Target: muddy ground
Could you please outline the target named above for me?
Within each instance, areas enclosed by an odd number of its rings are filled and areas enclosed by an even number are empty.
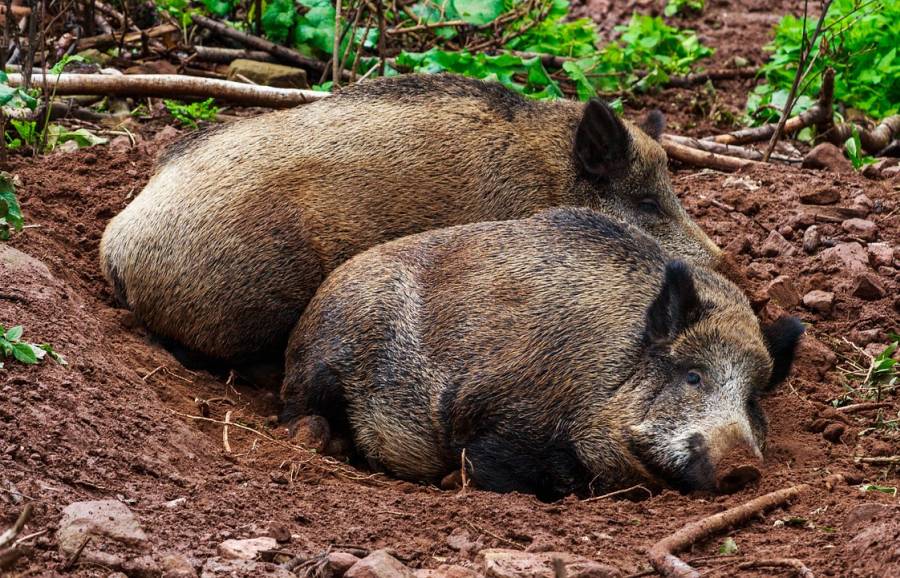
[[[568,551],[618,568],[623,575],[647,570],[646,548],[683,525],[773,490],[804,482],[812,487],[788,508],[776,510],[684,553],[709,576],[734,575],[740,562],[788,557],[801,559],[817,576],[900,576],[896,495],[860,489],[867,484],[900,487],[897,467],[859,463],[854,458],[900,455],[897,421],[900,404],[896,391],[887,394],[885,409],[842,416],[828,409],[862,378],[847,374],[848,362],[867,364],[862,350],[877,351],[900,326],[898,260],[900,233],[900,180],[871,180],[855,172],[815,171],[779,165],[734,176],[673,166],[675,186],[692,216],[734,257],[736,275],[765,320],[786,312],[802,317],[809,330],[793,375],[765,404],[771,423],[762,482],[728,497],[684,496],[668,491],[648,499],[565,500],[548,505],[528,496],[446,492],[375,476],[335,463],[291,444],[286,433],[266,420],[276,409],[274,395],[251,388],[240,379],[185,369],[124,310],[117,308],[98,269],[98,243],[106,222],[138,193],[150,174],[154,155],[177,135],[157,121],[141,128],[135,147],[124,143],[35,159],[15,158],[10,170],[21,179],[19,195],[29,228],[15,237],[0,254],[0,324],[25,326],[27,340],[52,343],[70,361],[66,368],[50,362],[30,367],[9,361],[0,372],[0,530],[12,524],[25,501],[35,503],[35,515],[25,532],[46,532],[32,539],[34,550],[11,569],[12,575],[109,576],[111,568],[79,560],[69,566],[55,539],[62,509],[74,501],[112,499],[128,504],[147,535],[146,552],[158,557],[177,552],[199,569],[223,540],[286,533],[294,537],[281,548],[290,553],[317,553],[329,547],[389,548],[412,568],[432,568],[444,563],[471,565],[481,547]],[[736,54],[760,64],[763,45],[776,16],[800,3],[717,1],[700,18],[688,20],[718,52],[710,66],[724,66]],[[631,103],[627,113],[636,117],[644,106],[662,106],[674,132],[702,135],[725,128],[705,111],[687,105],[698,91],[669,90]],[[739,113],[751,81],[718,85],[714,97],[720,106]],[[813,289],[834,293],[829,311],[813,311],[800,300]],[[221,423],[194,419],[207,410],[211,420],[230,418],[267,436],[230,426],[226,453]],[[604,23],[629,11],[609,12],[599,0],[586,6]],[[876,230],[844,230],[841,222],[854,216],[873,222]],[[730,535],[739,549],[732,556],[718,556],[719,546]],[[821,243],[807,252],[802,245],[814,225]],[[756,575],[791,574],[786,570],[762,569]],[[886,262],[879,241],[896,250]]]

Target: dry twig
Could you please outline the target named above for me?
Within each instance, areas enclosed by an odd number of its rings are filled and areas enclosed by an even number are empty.
[[[32,514],[33,507],[30,503],[25,506],[12,527],[0,534],[0,548],[2,548],[13,542],[29,520]]]
[[[729,172],[737,171],[755,166],[763,166],[760,162],[728,156],[701,150],[680,144],[671,139],[663,139],[661,143],[670,158],[689,165]]]
[[[888,402],[862,402],[864,403],[859,403],[836,408],[836,412],[844,414],[849,414],[862,412],[892,407],[892,404]]]
[[[809,487],[805,483],[770,493],[735,507],[684,526],[679,530],[653,545],[648,553],[651,564],[662,576],[676,578],[699,578],[699,573],[692,567],[676,556],[676,553],[729,527],[742,523],[768,509],[779,506],[797,496]]]
[[[761,568],[783,567],[793,569],[800,578],[814,578],[814,575],[810,569],[798,559],[788,558],[774,559],[755,560],[741,563],[737,567],[742,570]]]
[[[756,150],[735,145],[724,144],[717,142],[670,134],[664,134],[662,138],[665,140],[669,140],[678,144],[708,152],[755,161],[763,161],[763,154]],[[769,159],[787,163],[798,163],[802,162],[802,158],[785,156],[786,155],[773,154]]]

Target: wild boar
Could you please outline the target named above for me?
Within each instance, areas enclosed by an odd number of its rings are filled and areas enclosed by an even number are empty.
[[[685,491],[723,489],[732,473],[720,471],[729,456],[739,451],[761,458],[767,425],[759,400],[788,374],[803,327],[797,319],[785,317],[762,329],[745,296],[734,284],[708,268],[671,258],[654,240],[637,229],[585,208],[556,208],[523,220],[469,224],[424,233],[377,246],[343,264],[324,282],[292,333],[286,355],[282,421],[290,423],[303,414],[325,415],[335,428],[350,428],[358,452],[374,466],[406,479],[433,483],[458,467],[464,449],[471,479],[479,487],[500,492],[519,491],[550,499],[589,487],[601,491],[651,480]]]
[[[269,351],[281,355],[290,331],[322,280],[338,265],[371,246],[409,234],[469,222],[524,218],[544,208],[563,205],[588,206],[643,228],[672,252],[688,260],[707,262],[718,258],[719,250],[684,211],[671,188],[664,151],[656,141],[664,125],[660,113],[649,115],[641,127],[619,119],[604,102],[536,102],[524,98],[499,85],[453,76],[412,76],[383,79],[352,86],[331,97],[308,105],[223,125],[198,134],[169,149],[143,191],[107,226],[100,248],[102,270],[117,294],[151,330],[197,352],[225,360],[251,359]]]

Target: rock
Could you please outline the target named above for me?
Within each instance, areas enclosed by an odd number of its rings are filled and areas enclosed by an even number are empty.
[[[463,528],[456,528],[448,536],[446,540],[447,545],[453,550],[460,552],[461,555],[468,558],[473,553],[483,548],[483,542],[480,540],[472,540],[469,531]]]
[[[859,242],[848,242],[846,243],[841,243],[820,253],[820,258],[827,268],[834,270],[845,269],[847,273],[862,273],[868,271],[868,255],[864,247]]]
[[[227,79],[232,80],[240,80],[242,76],[256,84],[275,87],[305,89],[309,87],[305,70],[279,64],[263,62],[245,59],[236,59],[228,66]]]
[[[328,422],[324,417],[316,415],[308,415],[300,419],[295,426],[292,437],[292,441],[297,444],[301,445],[318,453],[323,453],[327,446],[331,438],[330,428]]]
[[[478,578],[479,574],[473,570],[459,565],[448,565],[444,564],[435,569],[422,569],[414,571],[416,578]]]
[[[805,307],[820,313],[826,314],[830,312],[832,308],[834,300],[834,294],[830,292],[819,290],[812,290],[803,296],[802,300]]]
[[[845,433],[846,427],[844,424],[835,422],[828,425],[822,433],[823,438],[833,443],[839,443],[843,434]]]
[[[328,567],[331,571],[334,578],[340,578],[353,566],[361,560],[356,556],[346,552],[330,552],[326,558]]]
[[[344,574],[345,578],[414,578],[416,574],[384,550],[379,550],[372,553],[355,564]]]
[[[863,168],[862,173],[866,178],[875,179],[880,179],[885,178],[884,171],[893,167],[897,167],[900,162],[900,158],[889,158],[880,159],[874,163],[867,165]]]
[[[781,234],[774,230],[773,229],[763,243],[761,250],[762,256],[771,257],[781,255],[791,256],[794,252],[794,248]]]
[[[793,238],[794,232],[793,228],[789,225],[785,224],[786,225],[779,226],[777,230],[784,238],[789,240]]]
[[[161,572],[161,578],[196,578],[197,573],[191,561],[186,556],[179,554],[169,554],[161,557],[159,565]]]
[[[147,537],[127,505],[115,500],[94,501],[76,502],[69,505],[63,510],[57,533],[57,539],[61,553],[70,555],[80,547],[85,538],[89,536],[93,538],[89,546],[91,550],[102,548],[102,544],[107,540],[141,548],[147,548]]]
[[[834,172],[845,173],[849,173],[853,171],[852,163],[846,158],[838,147],[828,142],[824,142],[816,146],[805,155],[802,164],[802,168],[815,169],[826,169]]]
[[[877,300],[883,298],[886,294],[886,290],[880,279],[875,275],[868,272],[857,277],[852,290],[853,295],[865,300]]]
[[[791,280],[787,275],[780,275],[770,282],[766,288],[766,292],[769,298],[773,299],[781,305],[788,308],[796,306],[800,303],[800,297]]]
[[[867,246],[867,250],[870,264],[876,268],[881,266],[890,267],[893,265],[894,257],[894,250],[889,244],[882,242],[878,243],[869,243]]]
[[[553,578],[556,574],[554,570],[554,559],[560,559],[566,567],[566,577],[594,578],[617,577],[622,575],[618,569],[568,554],[559,552],[548,552],[534,553],[502,549],[488,549],[480,552],[476,560],[482,567],[483,573],[490,578]]]
[[[259,537],[248,539],[231,539],[223,541],[218,547],[218,554],[224,558],[231,559],[236,559],[251,560],[255,559],[260,551],[277,549],[278,545],[277,541],[273,538],[269,537]]]
[[[838,190],[834,188],[824,188],[804,192],[799,195],[800,201],[805,204],[818,205],[828,205],[836,203],[840,200],[840,194]]]
[[[110,141],[108,146],[110,150],[120,152],[129,150],[132,146],[131,141],[127,136],[117,136]]]
[[[885,577],[890,576],[900,576],[900,521],[895,517],[886,519],[883,523],[869,525],[862,529],[859,534],[847,543],[842,558],[847,560],[847,576]]]
[[[850,207],[801,205],[796,217],[798,224],[810,224],[818,222],[839,223],[852,218],[865,218],[869,213],[864,209],[856,206]]]
[[[151,555],[144,555],[126,561],[122,563],[121,568],[130,578],[157,578],[161,576],[162,572],[156,560]]]
[[[201,571],[201,578],[256,578],[260,577],[271,578],[296,578],[295,574],[275,564],[257,562],[249,560],[233,559],[224,559],[216,557],[207,560]]]
[[[273,524],[269,530],[269,534],[280,544],[286,544],[291,542],[292,538],[291,532],[285,525],[279,524]]]
[[[802,243],[803,250],[808,254],[814,254],[821,243],[821,234],[817,226],[813,225],[808,227],[804,233]]]
[[[178,130],[170,125],[167,125],[153,136],[153,141],[166,143],[175,139],[181,134]]]
[[[868,214],[872,212],[875,207],[875,203],[865,194],[859,194],[854,197],[851,206],[851,208]]]
[[[749,264],[746,269],[746,273],[748,277],[767,281],[771,279],[777,272],[777,268],[773,264],[759,261],[754,261]]]
[[[866,241],[873,241],[877,238],[878,232],[878,227],[873,221],[863,219],[854,218],[844,221],[841,225],[843,230],[849,234]]]
[[[875,503],[864,503],[854,508],[848,515],[843,525],[848,531],[855,532],[870,525],[872,521],[880,517],[886,517],[897,514],[897,509],[883,504]]]
[[[752,243],[748,235],[738,235],[731,239],[724,248],[725,252],[732,255],[737,255],[747,253],[752,247]]]

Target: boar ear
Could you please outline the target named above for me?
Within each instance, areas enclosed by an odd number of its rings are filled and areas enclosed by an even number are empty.
[[[648,338],[654,343],[664,343],[669,342],[699,318],[701,304],[688,265],[681,261],[676,260],[667,264],[662,288],[648,310],[646,316],[646,329]]]
[[[767,348],[773,360],[773,368],[770,381],[768,385],[769,390],[785,379],[790,371],[794,359],[795,351],[801,337],[805,330],[801,321],[795,317],[782,317],[763,329],[763,333]]]
[[[646,114],[638,126],[649,136],[655,140],[659,141],[665,129],[666,120],[664,115],[659,109],[655,109]]]
[[[604,101],[594,98],[587,103],[575,134],[574,154],[576,163],[583,172],[592,177],[610,177],[622,172],[629,162],[631,151],[631,137],[625,126],[612,109]]]

